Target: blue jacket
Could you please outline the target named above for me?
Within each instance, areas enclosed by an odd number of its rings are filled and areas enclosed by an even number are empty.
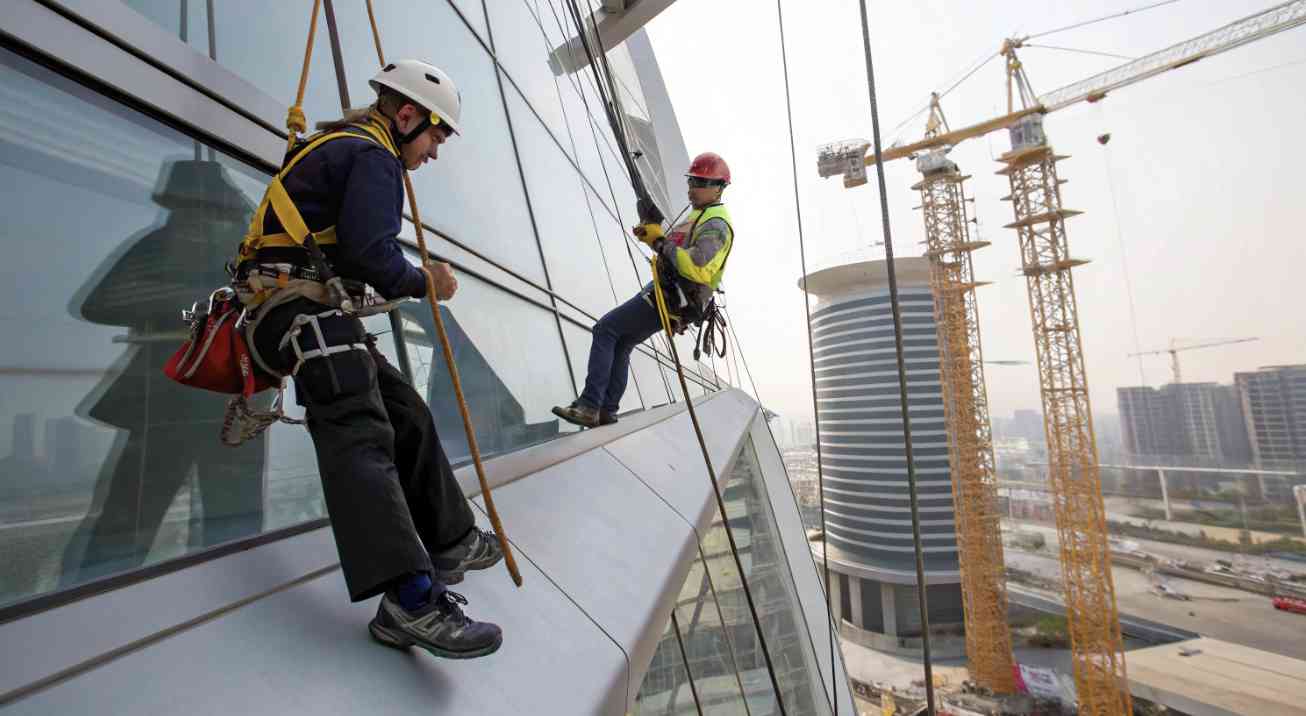
[[[338,139],[324,143],[302,159],[287,175],[283,182],[289,195],[311,231],[317,232],[335,225],[338,244],[323,246],[323,251],[340,278],[368,283],[387,299],[407,296],[420,298],[426,295],[426,275],[406,259],[397,237],[402,227],[404,192],[401,161],[383,147],[362,137]],[[266,248],[259,251],[259,261],[287,261],[306,264],[306,251],[298,248]],[[282,232],[282,226],[270,210],[265,218],[265,233]]]

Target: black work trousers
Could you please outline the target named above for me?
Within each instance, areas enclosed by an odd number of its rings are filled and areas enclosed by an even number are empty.
[[[379,353],[358,319],[339,316],[319,319],[326,345],[364,344],[367,350],[350,350],[304,361],[294,379],[299,402],[306,407],[307,427],[314,442],[327,508],[351,600],[361,601],[384,591],[397,578],[412,573],[433,571],[429,555],[457,543],[474,526],[474,516],[457,483],[441,444],[428,406],[395,368]],[[274,308],[259,324],[254,337],[255,347],[270,367],[287,374],[296,362],[292,349],[277,347],[298,314],[318,314],[330,308],[303,298]],[[301,349],[307,352],[317,347],[315,332],[306,326],[300,333]]]

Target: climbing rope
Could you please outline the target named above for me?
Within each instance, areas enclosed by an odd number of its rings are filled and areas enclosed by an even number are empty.
[[[922,655],[928,715],[933,716],[936,712],[931,653],[931,642],[918,499],[908,399],[902,324],[887,200],[887,188],[883,167],[877,96],[875,87],[866,0],[859,0],[873,135],[873,145],[876,164],[888,282],[893,326],[904,444],[917,583],[917,597],[922,635]]]
[[[413,223],[420,256],[426,277],[427,297],[465,430],[465,434],[488,515],[505,559],[505,564],[515,585],[520,587],[524,583],[493,500],[490,487],[486,477],[474,429],[451,346],[440,312],[432,273],[426,269],[430,259],[415,193],[409,172],[405,167],[403,171],[403,180]],[[380,67],[384,67],[386,63],[372,1],[366,0],[367,11]]]
[[[777,10],[791,157],[791,168],[794,192],[794,203],[797,219],[800,266],[804,283],[803,305],[805,314],[813,410],[816,439],[818,494],[820,520],[822,567],[827,618],[827,637],[829,642],[832,698],[834,716],[838,716],[839,701],[837,692],[836,645],[833,610],[830,584],[831,580],[828,557],[828,534],[826,530],[826,505],[824,491],[823,464],[820,435],[820,414],[817,396],[810,307],[805,284],[807,273],[798,179],[787,54],[784,32],[782,1],[777,0]],[[756,395],[757,389],[754,382],[753,387]],[[748,376],[752,382],[751,371]],[[737,351],[739,346],[736,336]]]
[[[752,620],[758,626],[757,633],[759,644],[776,697],[777,705],[781,716],[787,713],[778,679],[749,583],[727,515],[725,501],[688,388],[683,368],[674,343],[670,317],[658,273],[658,258],[655,254],[650,263],[653,280],[655,302],[661,325],[671,347],[671,352],[684,399],[704,461],[735,566],[740,578],[740,582]]]
[[[488,514],[505,559],[505,564],[515,585],[521,587],[523,581],[497,511],[484,470],[475,433],[451,347],[440,313],[432,274],[425,268],[430,260],[414,190],[409,174],[405,168],[403,178],[415,230],[420,256],[426,277],[427,296],[464,426],[467,440]],[[288,151],[294,147],[299,134],[307,130],[307,122],[302,107],[308,79],[321,0],[314,0],[302,67],[295,100],[288,111],[286,125],[289,130]],[[366,7],[380,66],[386,65],[380,37],[371,0],[367,0]]]
[[[321,0],[314,0],[300,77],[295,100],[288,110],[286,126],[289,131],[288,136],[287,153],[293,148],[300,135],[307,130],[307,121],[303,111],[303,104],[310,68],[311,60],[315,39],[318,16],[321,5]]]

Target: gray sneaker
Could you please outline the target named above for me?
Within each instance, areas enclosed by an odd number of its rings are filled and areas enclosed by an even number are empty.
[[[573,424],[583,427],[590,428],[597,427],[600,423],[599,409],[586,406],[578,402],[574,402],[567,407],[556,406],[552,408],[553,414]]]
[[[502,631],[496,624],[475,621],[465,616],[459,605],[467,605],[467,600],[459,594],[447,590],[434,596],[429,604],[416,612],[408,612],[388,592],[382,597],[376,617],[369,623],[369,630],[373,638],[382,644],[398,649],[418,646],[436,656],[457,659],[481,657],[495,652],[502,643]]]
[[[482,570],[490,568],[502,560],[503,556],[496,534],[473,527],[463,539],[452,547],[430,556],[438,579],[445,584],[456,584],[463,581],[466,570]]]

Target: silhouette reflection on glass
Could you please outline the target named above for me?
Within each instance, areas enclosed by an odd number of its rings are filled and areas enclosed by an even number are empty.
[[[218,436],[224,409],[224,396],[179,385],[163,375],[162,368],[185,334],[179,311],[228,281],[223,266],[246,227],[254,205],[232,183],[218,162],[186,159],[166,162],[152,200],[163,208],[160,224],[124,242],[123,249],[108,257],[68,305],[72,315],[96,324],[126,327],[127,333],[112,340],[129,346],[104,379],[77,407],[78,415],[119,430],[115,445],[96,482],[91,508],[64,552],[62,580],[64,587],[142,565],[158,540],[162,558],[260,532],[263,526],[266,444],[264,435],[237,448],[222,446]],[[166,518],[177,496],[191,483],[189,521]]]
[[[524,408],[466,333],[447,305],[440,305],[440,313],[451,347],[482,455],[488,457],[552,439],[559,434],[558,420],[553,419],[532,423],[527,422]],[[424,377],[426,384],[425,397],[433,415],[439,436],[451,463],[457,465],[470,461],[470,454],[461,417],[430,309],[426,302],[407,302],[401,308],[407,346],[413,354],[416,383],[420,391]],[[423,371],[420,363],[429,363]]]

